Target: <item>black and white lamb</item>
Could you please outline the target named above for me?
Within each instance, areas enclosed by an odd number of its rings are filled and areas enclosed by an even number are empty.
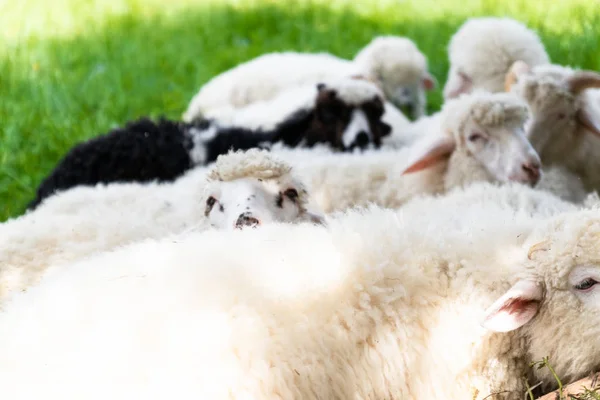
[[[34,209],[45,198],[59,191],[82,185],[93,186],[99,183],[130,182],[171,181],[193,167],[205,165],[215,161],[218,156],[232,150],[246,150],[252,148],[268,148],[277,142],[289,147],[311,147],[322,142],[337,151],[351,151],[371,146],[380,147],[382,137],[388,136],[392,128],[381,120],[383,113],[383,98],[381,92],[373,85],[363,80],[345,79],[342,85],[337,82],[317,85],[312,102],[306,107],[299,109],[271,128],[247,127],[224,125],[213,119],[197,119],[189,122],[173,121],[163,118],[153,121],[146,117],[135,120],[106,134],[75,145],[41,183],[34,199],[27,208]]]

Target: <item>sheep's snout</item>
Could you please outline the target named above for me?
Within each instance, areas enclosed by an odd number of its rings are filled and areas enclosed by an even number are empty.
[[[360,131],[356,137],[355,142],[354,144],[358,147],[362,149],[366,148],[369,145],[370,141],[369,135],[364,131]]]
[[[245,212],[241,214],[240,214],[235,224],[235,228],[237,229],[241,229],[245,227],[253,227],[253,228],[257,227],[261,224],[258,218],[253,217],[251,213],[249,212]]]
[[[541,164],[536,161],[531,162],[527,162],[522,164],[522,168],[532,186],[538,183],[541,177]]]

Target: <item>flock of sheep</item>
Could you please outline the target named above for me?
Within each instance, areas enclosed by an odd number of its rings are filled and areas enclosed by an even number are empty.
[[[439,84],[428,71],[427,60],[410,39],[391,36],[377,37],[350,61],[332,55],[289,52],[264,55],[214,77],[193,98],[181,121],[141,119],[73,147],[41,184],[27,212],[0,225],[0,389],[3,398],[120,399],[522,399],[530,385],[542,394],[557,387],[553,371],[566,383],[581,379],[600,367],[600,97],[600,74],[551,63],[539,36],[519,22],[506,18],[471,18],[462,25],[448,44],[450,70],[443,90],[445,102],[439,113],[425,115],[426,94]],[[530,367],[547,356],[552,369]]]

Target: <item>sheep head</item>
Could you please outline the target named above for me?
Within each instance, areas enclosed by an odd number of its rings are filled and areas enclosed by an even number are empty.
[[[502,93],[490,93],[477,91],[447,102],[442,111],[442,131],[424,139],[425,145],[414,151],[414,158],[409,161],[404,173],[416,172],[442,162],[447,162],[455,153],[459,153],[463,164],[476,165],[477,170],[483,170],[485,179],[501,182],[518,182],[532,186],[538,183],[541,176],[541,163],[538,155],[525,136],[523,126],[527,117],[527,106],[515,96]],[[467,175],[476,172],[472,169],[463,172]],[[456,174],[454,170],[448,174]]]
[[[522,247],[520,260],[513,267],[509,281],[510,289],[489,305],[483,318],[482,326],[493,332],[514,332],[523,336],[529,345],[527,356],[534,362],[549,356],[549,363],[563,382],[570,382],[581,378],[600,367],[600,217],[598,210],[579,210],[565,213],[539,224],[525,241]],[[542,381],[548,390],[557,383],[548,368],[534,369],[537,381]]]
[[[589,71],[575,71],[569,68],[557,66],[547,66],[532,68],[520,60],[514,64],[507,74],[506,79],[506,91],[510,90],[525,99],[531,111],[531,118],[527,125],[527,134],[533,144],[540,153],[544,159],[552,162],[561,160],[569,150],[578,147],[583,139],[583,131],[600,136],[600,111],[596,110],[593,97],[586,93],[586,89],[600,88],[600,74]]]
[[[318,143],[329,143],[333,148],[345,151],[351,151],[357,148],[364,149],[372,145],[377,148],[381,146],[381,139],[391,133],[391,127],[382,121],[384,110],[384,101],[382,93],[374,84],[362,79],[351,79],[347,78],[336,81],[316,84],[317,91],[314,108],[308,117],[310,121],[310,125],[305,135],[306,144],[310,147]]]
[[[428,70],[428,64],[425,56],[410,39],[396,36],[377,36],[355,56],[354,61],[360,68],[374,80],[378,82],[386,97],[406,114],[416,119],[423,115],[426,101],[426,92],[435,89],[438,84],[436,79]]]
[[[267,150],[252,149],[247,151],[230,152],[219,156],[213,168],[208,175],[209,184],[205,196],[205,215],[213,227],[226,229],[231,228],[241,229],[245,227],[255,227],[273,222],[290,223],[308,221],[320,224],[324,223],[324,216],[319,212],[309,210],[309,194],[301,180],[295,177],[290,166],[272,156]]]
[[[454,98],[477,89],[481,89],[493,92],[503,92],[504,78],[512,63],[518,60],[522,60],[530,65],[544,65],[550,62],[544,46],[537,34],[522,23],[510,18],[488,17],[468,18],[452,37],[448,46],[448,56],[450,63],[449,73],[443,92],[445,100]]]

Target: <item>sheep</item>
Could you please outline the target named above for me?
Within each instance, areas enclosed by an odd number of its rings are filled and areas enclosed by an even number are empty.
[[[98,183],[127,182],[172,181],[194,166],[206,165],[231,149],[242,150],[257,147],[265,148],[276,142],[281,142],[291,147],[311,147],[318,143],[329,143],[334,150],[351,151],[372,146],[381,147],[381,139],[390,134],[392,128],[381,120],[384,110],[382,93],[373,85],[365,81],[353,79],[340,79],[312,85],[310,95],[304,98],[305,107],[295,110],[276,125],[267,130],[223,125],[214,120],[198,119],[191,122],[175,122],[163,118],[156,122],[144,117],[106,134],[75,145],[40,184],[28,208],[33,210],[46,198],[59,191],[82,185],[92,186]],[[263,113],[274,110],[266,109]]]
[[[289,51],[265,54],[237,66],[214,77],[203,86],[191,101],[183,115],[184,121],[189,121],[199,116],[209,116],[213,110],[225,107],[238,108],[256,102],[270,99],[285,89],[304,84],[317,84],[320,80],[340,77],[365,76],[379,85],[388,99],[398,106],[406,109],[415,119],[425,114],[426,100],[425,91],[434,90],[438,82],[428,71],[427,60],[414,43],[407,38],[394,36],[377,36],[368,45],[358,52],[353,61],[342,59],[327,53],[303,53]]]
[[[443,197],[431,201],[417,213],[373,208],[336,215],[327,227],[271,225],[262,229],[239,232],[210,231],[139,243],[52,271],[35,287],[14,297],[0,316],[0,371],[3,395],[13,400],[37,398],[88,399],[173,398],[174,388],[186,398],[235,399],[310,398],[335,399],[370,398],[464,400],[497,397],[514,400],[523,398],[527,382],[541,382],[545,391],[557,386],[551,371],[529,366],[548,354],[554,371],[564,382],[579,379],[600,365],[600,345],[598,304],[600,215],[598,210],[571,210],[539,219],[492,202],[449,210]],[[446,217],[452,212],[461,216],[450,226]]]
[[[522,61],[516,61],[506,75],[505,89],[525,99],[531,111],[531,117],[527,124],[527,134],[532,144],[536,149],[545,165],[560,165],[579,177],[587,191],[600,190],[600,174],[596,171],[600,170],[600,107],[598,107],[598,90],[589,90],[595,88],[600,88],[600,73],[575,69],[554,65],[533,67]]]
[[[311,83],[287,88],[267,100],[256,101],[248,105],[236,108],[229,106],[211,110],[204,116],[214,120],[220,124],[263,130],[271,130],[291,115],[299,110],[312,109],[317,92],[315,85]],[[389,130],[386,126],[381,133],[381,145],[387,145],[400,146],[405,144],[404,137],[404,132],[410,121],[404,114],[388,101],[384,100],[382,92],[369,81],[357,76],[349,79],[345,78],[334,80],[325,80],[321,83],[328,82],[330,86],[340,87],[340,97],[345,97],[343,102],[349,105],[362,103],[368,105],[371,99],[379,96],[383,102],[383,114],[380,118],[383,125],[389,125]],[[355,80],[363,80],[367,83],[354,83]],[[336,110],[336,114],[345,114]]]
[[[512,63],[518,60],[523,60],[531,65],[544,65],[549,64],[550,60],[543,44],[535,32],[528,28],[522,23],[510,18],[482,17],[480,18],[469,18],[458,30],[451,39],[448,46],[448,52],[450,67],[447,80],[443,90],[444,99],[451,99],[463,93],[468,93],[477,88],[495,92],[504,91],[504,78]]]
[[[185,231],[200,231],[210,229],[238,229],[260,226],[275,222],[286,223],[302,222],[325,223],[325,217],[315,206],[303,183],[287,164],[264,150],[252,149],[245,152],[239,151],[220,156],[212,167],[195,169],[173,182],[141,184],[137,183],[100,185],[93,187],[79,187],[50,197],[35,210],[0,225],[0,306],[11,293],[24,289],[36,281],[49,266],[64,264],[103,251],[147,238],[157,238]]]
[[[536,186],[542,177],[540,158],[525,137],[523,127],[528,114],[526,104],[515,95],[504,93],[475,92],[446,102],[440,116],[440,131],[423,137],[413,145],[400,149],[383,149],[376,151],[366,151],[360,154],[328,154],[324,152],[317,154],[301,149],[271,148],[271,152],[288,162],[306,184],[318,207],[326,213],[374,203],[383,207],[398,208],[414,195],[443,193],[451,188],[464,186],[477,181],[509,182],[513,181]]]

